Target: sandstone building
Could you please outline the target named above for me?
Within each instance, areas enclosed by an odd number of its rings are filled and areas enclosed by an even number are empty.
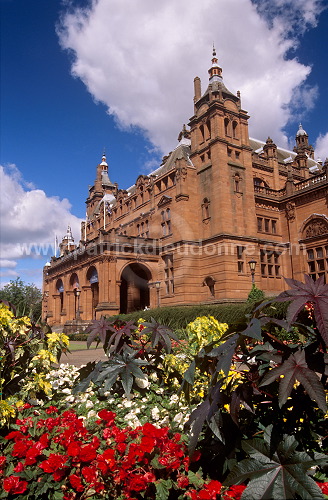
[[[105,155],[97,167],[94,185],[89,190],[87,201],[87,219],[82,224],[80,242],[75,244],[69,229],[60,246],[60,257],[55,257],[44,267],[44,290],[43,313],[50,325],[66,324],[67,328],[77,320],[86,321],[106,315],[149,307],[244,300],[250,291],[252,281],[249,262],[256,261],[254,279],[257,286],[269,296],[277,294],[285,288],[283,276],[303,280],[304,272],[316,279],[323,274],[328,282],[328,191],[327,170],[328,162],[315,161],[313,149],[302,126],[297,131],[294,152],[279,148],[271,138],[261,141],[249,138],[247,113],[242,107],[239,91],[236,96],[226,88],[214,50],[207,89],[202,94],[200,78],[194,79],[194,113],[187,127],[183,126],[176,148],[164,158],[160,167],[149,175],[140,175],[133,186],[127,189],[120,188],[110,180]]]

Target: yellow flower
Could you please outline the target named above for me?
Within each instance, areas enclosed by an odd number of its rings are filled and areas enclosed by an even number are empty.
[[[3,424],[7,422],[10,418],[15,416],[15,409],[5,400],[0,400],[0,423]]]
[[[69,337],[63,333],[57,334],[59,333],[51,333],[46,335],[49,346],[51,348],[57,343],[62,343],[66,345],[67,347],[69,344]]]
[[[55,363],[57,362],[57,359],[55,357],[49,350],[41,349],[32,359],[31,361],[38,361],[40,360],[45,361],[49,361]]]
[[[51,383],[45,380],[44,378],[44,374],[41,374],[38,373],[34,374],[34,382],[39,390],[43,390],[46,394],[50,394],[51,393],[52,387]]]

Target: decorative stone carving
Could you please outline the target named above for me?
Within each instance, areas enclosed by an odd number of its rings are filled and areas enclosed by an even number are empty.
[[[180,179],[185,180],[185,179],[187,175],[187,168],[185,167],[181,167],[177,169],[176,174],[176,180],[179,181]]]
[[[319,219],[315,219],[313,220],[307,224],[304,230],[305,238],[309,238],[326,234],[328,234],[328,224],[326,221]]]
[[[295,219],[295,203],[293,202],[287,202],[285,210],[286,212],[286,216],[287,220],[291,221]]]

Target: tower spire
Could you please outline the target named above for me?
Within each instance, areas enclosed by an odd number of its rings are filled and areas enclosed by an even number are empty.
[[[217,81],[222,81],[222,69],[218,64],[218,60],[216,56],[216,50],[213,42],[212,62],[212,65],[208,72],[210,76],[209,79],[210,82]]]

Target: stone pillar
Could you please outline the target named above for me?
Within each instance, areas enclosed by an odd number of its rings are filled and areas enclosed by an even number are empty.
[[[75,319],[76,314],[75,305],[75,296],[74,291],[70,290],[68,291],[66,291],[66,304],[67,320],[71,320]]]
[[[80,308],[81,318],[85,321],[91,321],[93,318],[92,302],[92,298],[91,285],[85,285],[87,286],[82,286],[82,291],[80,299]]]

